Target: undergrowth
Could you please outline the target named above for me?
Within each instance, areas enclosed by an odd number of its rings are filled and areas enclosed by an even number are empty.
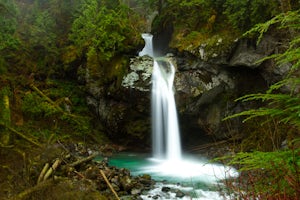
[[[299,70],[300,64],[300,34],[299,36],[300,23],[299,10],[280,14],[269,21],[265,23],[256,25],[253,29],[247,32],[246,35],[259,32],[258,43],[269,28],[274,26],[289,34],[291,39],[289,45],[283,53],[276,53],[257,62],[262,62],[268,59],[274,59],[279,66],[287,63],[292,65],[288,75],[282,80],[272,85],[265,93],[251,94],[241,97],[236,101],[258,101],[263,102],[265,106],[255,109],[247,110],[233,115],[226,118],[243,117],[245,122],[250,123],[256,120],[256,123],[265,129],[259,128],[256,130],[268,130],[266,131],[255,131],[244,140],[244,144],[253,142],[257,139],[262,142],[259,146],[251,146],[234,155],[217,159],[226,161],[226,164],[233,165],[239,169],[241,175],[236,179],[225,182],[229,191],[235,198],[242,199],[266,199],[271,200],[280,199],[289,200],[300,199],[300,137],[299,133],[300,125],[300,96],[299,92],[300,86]],[[272,149],[263,145],[271,141]]]

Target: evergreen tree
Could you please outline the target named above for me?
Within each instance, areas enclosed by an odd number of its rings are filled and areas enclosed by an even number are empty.
[[[10,54],[10,51],[18,47],[18,41],[15,36],[15,32],[17,27],[17,9],[15,4],[14,1],[8,0],[1,0],[0,3],[0,28],[1,26],[0,33],[0,72],[5,72],[7,69],[7,62],[8,54]]]
[[[119,4],[113,8],[109,8],[105,5],[105,1],[87,0],[83,5],[80,13],[73,23],[72,27],[72,31],[70,35],[70,39],[75,45],[77,47],[80,54],[84,53],[84,56],[92,56],[96,53],[100,61],[104,62],[110,60],[114,56],[121,52],[125,52],[131,49],[134,44],[134,38],[140,37],[133,27],[132,22],[129,17],[130,9],[123,5]]]

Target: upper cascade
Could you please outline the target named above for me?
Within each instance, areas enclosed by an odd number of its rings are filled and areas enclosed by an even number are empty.
[[[142,36],[143,40],[144,38],[145,44],[145,45],[141,52],[139,52],[139,56],[142,56],[147,55],[151,57],[154,57],[153,48],[152,40],[153,36],[152,34],[147,33],[143,33]]]

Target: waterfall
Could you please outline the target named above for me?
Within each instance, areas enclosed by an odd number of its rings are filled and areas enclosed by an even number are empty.
[[[176,106],[174,97],[173,88],[173,84],[175,73],[175,69],[173,64],[169,60],[165,65],[161,64],[155,59],[154,62],[152,77],[152,120],[153,154],[154,158],[165,158],[172,161],[181,160],[181,153],[180,136],[178,123]]]
[[[139,56],[142,56],[147,55],[151,57],[153,57],[154,56],[153,51],[153,45],[152,41],[153,35],[152,35],[148,33],[143,33],[142,36],[143,40],[144,38],[145,44],[145,45],[141,52],[139,52]]]
[[[181,151],[180,136],[176,106],[173,89],[173,83],[175,75],[175,68],[173,64],[169,59],[165,58],[154,58],[153,64],[152,81],[151,105],[152,111],[152,141],[153,157],[159,159],[165,159],[169,161],[177,161],[181,160]],[[152,35],[148,34],[141,34],[145,41],[145,46],[143,50],[139,53],[139,56],[146,55],[153,56]]]

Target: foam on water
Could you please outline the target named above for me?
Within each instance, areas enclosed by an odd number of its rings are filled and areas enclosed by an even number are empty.
[[[195,181],[199,181],[209,183],[211,184],[223,179],[231,177],[235,177],[238,176],[238,172],[234,168],[226,166],[219,164],[214,164],[199,160],[186,160],[182,159],[181,161],[157,160],[157,159],[151,164],[140,169],[145,173],[148,173],[155,177],[167,177],[179,180],[188,180],[192,179]]]
[[[166,184],[158,183],[155,185],[155,189],[154,189],[150,191],[145,195],[141,195],[142,200],[151,200],[155,199],[162,200],[172,199],[173,200],[177,199],[186,200],[192,200],[190,199],[197,200],[222,200],[226,197],[225,196],[221,196],[219,193],[215,191],[211,191],[207,190],[207,191],[200,189],[195,189],[192,187],[186,187],[175,184]],[[180,190],[186,194],[185,196],[181,198],[177,198],[176,195],[176,190]],[[168,192],[162,192],[162,187],[167,187],[172,188],[172,190]]]
[[[146,154],[130,153],[124,153],[126,152],[115,155],[110,158],[110,164],[114,166],[123,167],[127,168],[131,171],[133,175],[148,174],[152,176],[156,180],[170,180],[173,182],[190,182],[191,180],[204,183],[213,184],[217,183],[220,180],[227,178],[237,177],[239,174],[236,169],[232,167],[210,162],[205,158],[199,156],[184,154],[183,156],[184,158],[179,161],[172,161],[163,159],[151,158]]]

